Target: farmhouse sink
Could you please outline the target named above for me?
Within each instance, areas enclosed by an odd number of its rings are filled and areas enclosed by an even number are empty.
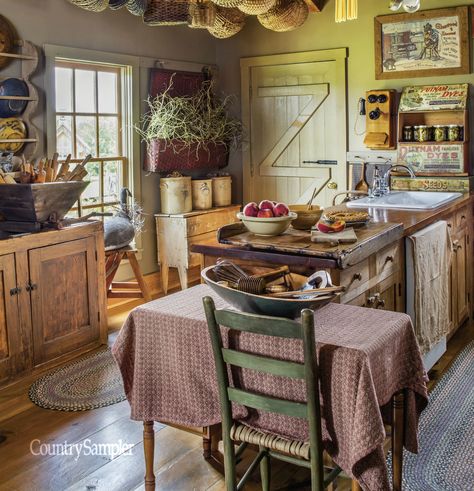
[[[457,192],[433,192],[411,191],[401,191],[399,192],[390,192],[389,194],[379,197],[367,197],[351,201],[346,204],[350,208],[375,208],[398,209],[431,210],[446,204],[462,196],[462,194]]]

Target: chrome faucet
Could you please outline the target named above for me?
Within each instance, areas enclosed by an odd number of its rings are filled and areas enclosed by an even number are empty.
[[[402,168],[406,170],[409,174],[412,179],[416,177],[416,176],[413,170],[410,166],[403,164],[395,164],[389,168],[385,173],[381,181],[381,187],[380,191],[382,195],[390,194],[390,177],[392,171],[398,168]]]

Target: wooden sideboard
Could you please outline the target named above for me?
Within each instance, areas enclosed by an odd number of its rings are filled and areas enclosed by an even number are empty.
[[[236,215],[240,209],[240,205],[233,205],[226,207],[221,207],[180,214],[155,214],[158,252],[158,262],[161,268],[162,286],[163,292],[167,295],[169,267],[177,267],[182,290],[188,287],[188,269],[200,265],[200,255],[192,252],[191,247],[197,244],[203,244],[215,241],[217,231],[220,227],[237,221]]]
[[[102,222],[91,222],[56,231],[51,231],[0,240],[0,386],[38,369],[52,366],[68,358],[107,342],[107,331],[103,231]]]

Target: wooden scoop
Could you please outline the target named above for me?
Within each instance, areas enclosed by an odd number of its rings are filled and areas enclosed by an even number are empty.
[[[368,192],[369,188],[369,186],[365,179],[366,173],[366,163],[362,161],[361,168],[361,177],[358,183],[356,184],[354,189],[357,191]]]

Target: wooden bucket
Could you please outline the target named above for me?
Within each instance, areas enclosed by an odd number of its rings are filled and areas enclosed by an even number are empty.
[[[232,190],[231,188],[232,180],[231,176],[212,177],[212,187],[213,203],[215,207],[227,206],[231,205],[232,195]]]
[[[212,189],[212,179],[206,179],[202,180],[192,180],[192,205],[193,209],[198,210],[203,210],[207,209],[212,208],[213,201],[212,196],[213,196]]]
[[[160,185],[161,212],[167,214],[178,214],[192,211],[192,194],[191,177],[183,176],[181,177],[160,178]]]

